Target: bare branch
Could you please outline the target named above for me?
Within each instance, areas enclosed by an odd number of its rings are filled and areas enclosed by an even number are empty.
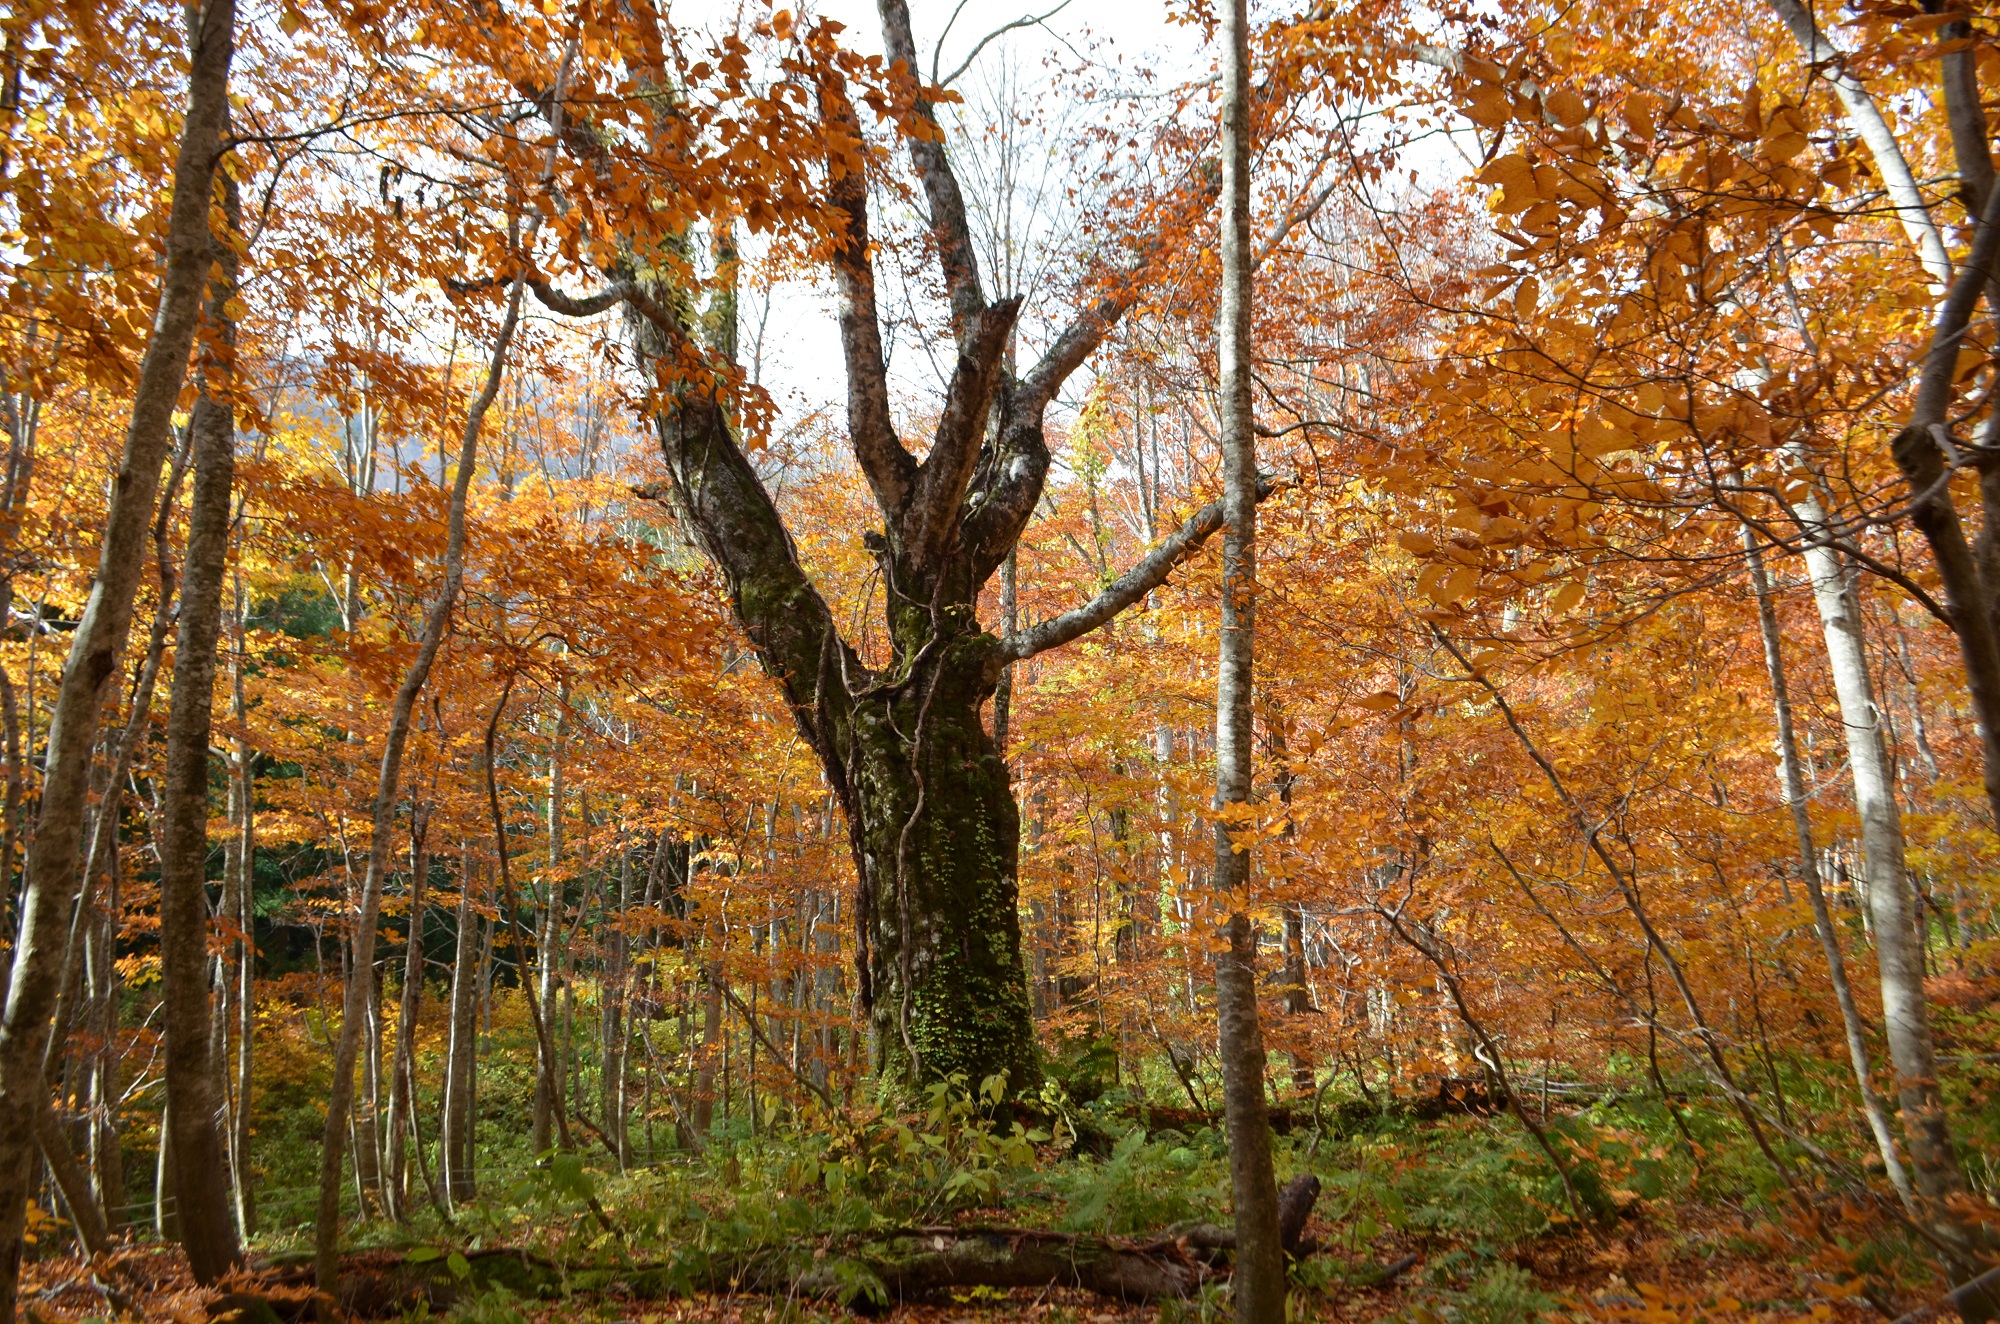
[[[917,476],[917,466],[894,433],[871,261],[863,139],[856,112],[837,73],[827,75],[820,87],[820,110],[828,131],[829,200],[847,219],[831,261],[838,291],[838,322],[848,384],[847,412],[850,443],[881,509],[891,521],[901,514]]]
[[[934,52],[932,75],[933,84],[941,88],[947,87],[965,72],[988,44],[1008,32],[1025,27],[1040,25],[1060,12],[1070,4],[1073,0],[1062,0],[1055,7],[1041,15],[1025,15],[999,27],[980,39],[961,63],[947,76],[941,79],[937,77],[938,55],[942,51]]]
[[[1085,605],[1000,641],[999,657],[1002,662],[1021,660],[1067,643],[1103,625],[1166,581],[1172,571],[1191,557],[1224,523],[1223,502],[1215,501],[1200,509],[1159,545]],[[1284,485],[1269,477],[1259,479],[1257,495],[1260,502]]]

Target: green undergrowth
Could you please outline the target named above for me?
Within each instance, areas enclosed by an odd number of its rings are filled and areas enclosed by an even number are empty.
[[[1051,1085],[1031,1117],[1015,1115],[997,1078],[972,1089],[962,1079],[933,1087],[911,1105],[759,1117],[754,1133],[742,1114],[717,1127],[704,1148],[617,1173],[602,1154],[551,1154],[485,1175],[482,1195],[447,1224],[427,1209],[404,1225],[359,1224],[353,1242],[466,1276],[450,1319],[498,1322],[534,1318],[533,1301],[567,1293],[586,1304],[632,1294],[657,1296],[772,1280],[833,1263],[840,1303],[860,1309],[887,1303],[880,1284],[857,1262],[896,1233],[941,1225],[1026,1227],[1114,1237],[1154,1238],[1195,1222],[1229,1223],[1227,1139],[1215,1125],[1150,1124],[1110,1099],[1079,1107]],[[1768,1161],[1729,1113],[1649,1096],[1613,1096],[1580,1105],[1529,1108],[1569,1174],[1574,1200],[1540,1144],[1509,1112],[1423,1118],[1329,1102],[1274,1141],[1279,1181],[1311,1171],[1323,1184],[1311,1231],[1320,1247],[1292,1267],[1298,1319],[1372,1302],[1384,1324],[1456,1324],[1577,1317],[1586,1295],[1607,1281],[1591,1254],[1641,1237],[1687,1257],[1769,1254],[1754,1229],[1783,1222],[1786,1205]],[[1857,1269],[1908,1278],[1911,1248],[1861,1228],[1845,1251]],[[548,1272],[505,1282],[488,1275],[479,1257],[502,1247],[528,1251]],[[1225,1289],[1159,1307],[1162,1321],[1227,1318]],[[1705,1214],[1725,1203],[1741,1233],[1718,1241]]]

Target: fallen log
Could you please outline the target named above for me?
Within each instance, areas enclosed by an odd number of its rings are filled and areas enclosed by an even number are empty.
[[[1143,1242],[1023,1229],[982,1229],[936,1229],[877,1239],[838,1255],[831,1255],[795,1279],[792,1287],[799,1295],[838,1299],[845,1304],[875,1304],[933,1299],[955,1290],[1060,1287],[1079,1287],[1125,1302],[1142,1302],[1187,1296],[1216,1274],[1178,1238]]]
[[[644,1300],[708,1293],[743,1293],[823,1299],[861,1308],[935,1299],[966,1289],[1076,1287],[1127,1303],[1186,1297],[1217,1277],[1235,1238],[1232,1230],[1200,1223],[1149,1236],[1126,1238],[998,1226],[898,1228],[754,1251],[705,1252],[689,1249],[670,1261],[564,1265],[527,1250],[363,1252],[342,1257],[335,1305],[349,1318],[396,1318],[421,1305],[438,1312],[469,1296],[501,1287],[525,1299],[547,1299],[578,1292]],[[1320,1189],[1318,1179],[1306,1174],[1288,1183],[1281,1194],[1281,1233],[1293,1254],[1310,1254],[1315,1247],[1302,1234]],[[300,1317],[299,1288],[311,1283],[311,1260],[301,1258],[261,1266],[280,1315]]]
[[[1318,1248],[1317,1243],[1304,1237],[1304,1231],[1321,1189],[1320,1179],[1311,1174],[1301,1174],[1281,1188],[1278,1199],[1281,1243],[1286,1253],[1294,1257],[1312,1254]],[[1192,1248],[1208,1251],[1227,1251],[1235,1248],[1234,1230],[1203,1222],[1177,1225],[1168,1230],[1168,1236],[1183,1241]]]
[[[335,1303],[343,1316],[354,1319],[395,1319],[422,1307],[440,1313],[467,1298],[501,1287],[524,1300],[547,1299],[581,1293],[636,1300],[657,1300],[699,1294],[752,1294],[828,1300],[861,1309],[934,1299],[971,1288],[1076,1287],[1129,1303],[1187,1296],[1218,1274],[1179,1239],[1137,1241],[1025,1229],[938,1227],[910,1229],[840,1240],[804,1253],[794,1248],[742,1253],[690,1254],[671,1262],[564,1266],[538,1254],[516,1250],[492,1250],[418,1262],[392,1252],[366,1252],[342,1257]],[[310,1280],[311,1266],[267,1270],[265,1279],[276,1296],[290,1296]],[[281,1318],[309,1318],[311,1306],[270,1299]],[[240,1295],[228,1304],[240,1309],[248,1300]]]

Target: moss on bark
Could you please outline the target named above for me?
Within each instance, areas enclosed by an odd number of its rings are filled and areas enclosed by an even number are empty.
[[[927,671],[897,691],[857,705],[853,718],[851,783],[862,821],[856,844],[866,882],[871,1017],[878,1069],[887,1076],[921,1083],[961,1073],[974,1085],[991,1074],[1004,1072],[1013,1090],[1034,1089],[1040,1076],[1021,949],[1017,877],[1019,822],[1006,767],[980,719],[979,706],[990,691],[992,636],[968,633],[934,652]]]

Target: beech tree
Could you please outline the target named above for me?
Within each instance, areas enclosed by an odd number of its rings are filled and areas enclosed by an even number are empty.
[[[979,620],[980,595],[1034,516],[1050,471],[1045,419],[1059,389],[1086,361],[1136,297],[1145,267],[1107,274],[1108,291],[1078,313],[1025,372],[1010,371],[1007,351],[1022,310],[1018,300],[987,299],[963,196],[919,68],[906,3],[881,0],[890,87],[912,117],[908,153],[922,188],[951,317],[956,355],[941,416],[922,460],[913,455],[893,425],[869,233],[869,171],[860,123],[837,61],[823,64],[819,96],[847,401],[848,438],[883,523],[863,536],[882,573],[890,662],[866,666],[796,556],[790,534],[740,442],[728,393],[686,372],[702,355],[687,319],[629,281],[588,300],[537,289],[558,312],[594,313],[621,299],[633,307],[641,356],[671,396],[653,420],[679,512],[728,582],[736,616],[784,694],[844,811],[859,881],[855,917],[858,1000],[869,1016],[881,1072],[916,1079],[1005,1074],[1017,1090],[1038,1080],[1017,906],[1020,822],[1005,763],[980,712],[1007,666],[1096,630],[1159,585],[1223,523],[1220,502],[1204,507],[1087,603],[1026,629],[999,637]]]
[[[1984,603],[1993,577],[1993,276],[2000,246],[1980,83],[2000,44],[1981,14],[1759,0],[1573,7],[1201,9],[1167,38],[1185,76],[1044,14],[919,50],[906,4],[880,6],[888,57],[772,5],[696,28],[646,0],[443,8],[290,0],[192,53],[180,8],[119,0],[0,16],[0,901],[10,920],[0,1099],[21,1313],[155,1318],[232,1310],[477,1314],[504,1289],[589,1313],[686,1293],[874,1302],[1079,1289],[1129,1301],[1187,1298],[1226,1277],[1244,1318],[1340,1311],[1364,1283],[1380,1310],[1529,1319],[1563,1306],[1709,1319],[1991,1312],[2000,945]],[[786,379],[819,346],[782,332],[806,290],[830,292],[831,391]],[[951,106],[951,86],[1009,54],[991,105]],[[1744,1238],[1700,1239],[1724,1199]]]

